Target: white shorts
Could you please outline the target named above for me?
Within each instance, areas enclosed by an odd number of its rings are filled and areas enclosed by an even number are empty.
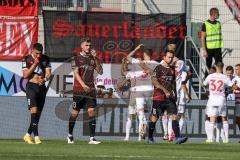
[[[152,96],[153,92],[151,91],[147,91],[145,92],[137,92],[136,102],[136,106],[137,110],[141,110],[144,109],[145,103],[149,112],[150,111],[152,106]]]
[[[209,98],[208,103],[207,101],[206,114],[209,116],[207,117],[220,116],[226,116],[227,114],[226,100],[225,97],[211,97],[213,98]]]
[[[235,104],[235,113],[236,117],[240,117],[240,104]]]

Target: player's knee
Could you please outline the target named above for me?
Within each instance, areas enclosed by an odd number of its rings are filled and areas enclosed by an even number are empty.
[[[95,116],[95,109],[93,108],[88,108],[88,113],[89,117],[91,117]]]
[[[128,117],[128,119],[132,120],[136,118],[137,117],[133,114],[129,114]]]
[[[37,107],[35,106],[34,106],[30,108],[30,112],[33,113],[37,113],[38,111]]]
[[[149,118],[150,121],[152,122],[156,122],[158,118],[156,115],[151,115]]]

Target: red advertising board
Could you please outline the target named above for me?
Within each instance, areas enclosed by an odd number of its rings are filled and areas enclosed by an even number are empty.
[[[25,55],[29,54],[31,51],[32,44],[37,42],[38,38],[38,19],[34,18],[35,19],[0,19],[0,60],[18,60],[22,59]]]
[[[38,14],[38,0],[0,0],[0,16],[37,16]]]

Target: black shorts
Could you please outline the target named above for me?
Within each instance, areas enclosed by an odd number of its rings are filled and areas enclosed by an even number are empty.
[[[39,86],[39,85],[34,83],[28,82],[26,86],[26,95],[28,103],[28,109],[30,109],[32,107],[37,107],[38,109],[38,111],[42,111],[44,106],[47,90],[45,85],[43,85]]]
[[[177,107],[175,101],[166,100],[164,101],[153,101],[153,104],[151,114],[159,116],[160,115],[163,113],[164,113],[165,110],[167,110],[167,113],[170,114],[177,114]]]
[[[72,107],[74,110],[78,110],[79,111],[80,109],[91,108],[95,108],[96,106],[96,97],[81,95],[73,95],[73,102]]]

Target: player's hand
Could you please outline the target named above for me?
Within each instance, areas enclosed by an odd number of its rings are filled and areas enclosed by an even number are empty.
[[[207,58],[208,56],[207,50],[206,49],[202,49],[202,53],[203,57]]]
[[[192,99],[190,95],[187,95],[186,98],[186,102],[189,103]]]
[[[166,98],[169,98],[171,94],[170,92],[166,90],[167,91],[164,91]]]
[[[136,48],[137,49],[143,48],[145,46],[143,44],[139,44]]]
[[[40,86],[44,84],[45,83],[45,79],[43,78],[39,78],[38,81],[38,85]]]
[[[97,55],[97,54],[96,50],[92,49],[91,50],[91,55],[94,57],[98,56]]]
[[[40,59],[38,58],[34,58],[34,64],[36,65],[40,63]]]
[[[92,89],[88,86],[86,85],[83,85],[83,88],[85,92],[89,93],[91,90]]]

